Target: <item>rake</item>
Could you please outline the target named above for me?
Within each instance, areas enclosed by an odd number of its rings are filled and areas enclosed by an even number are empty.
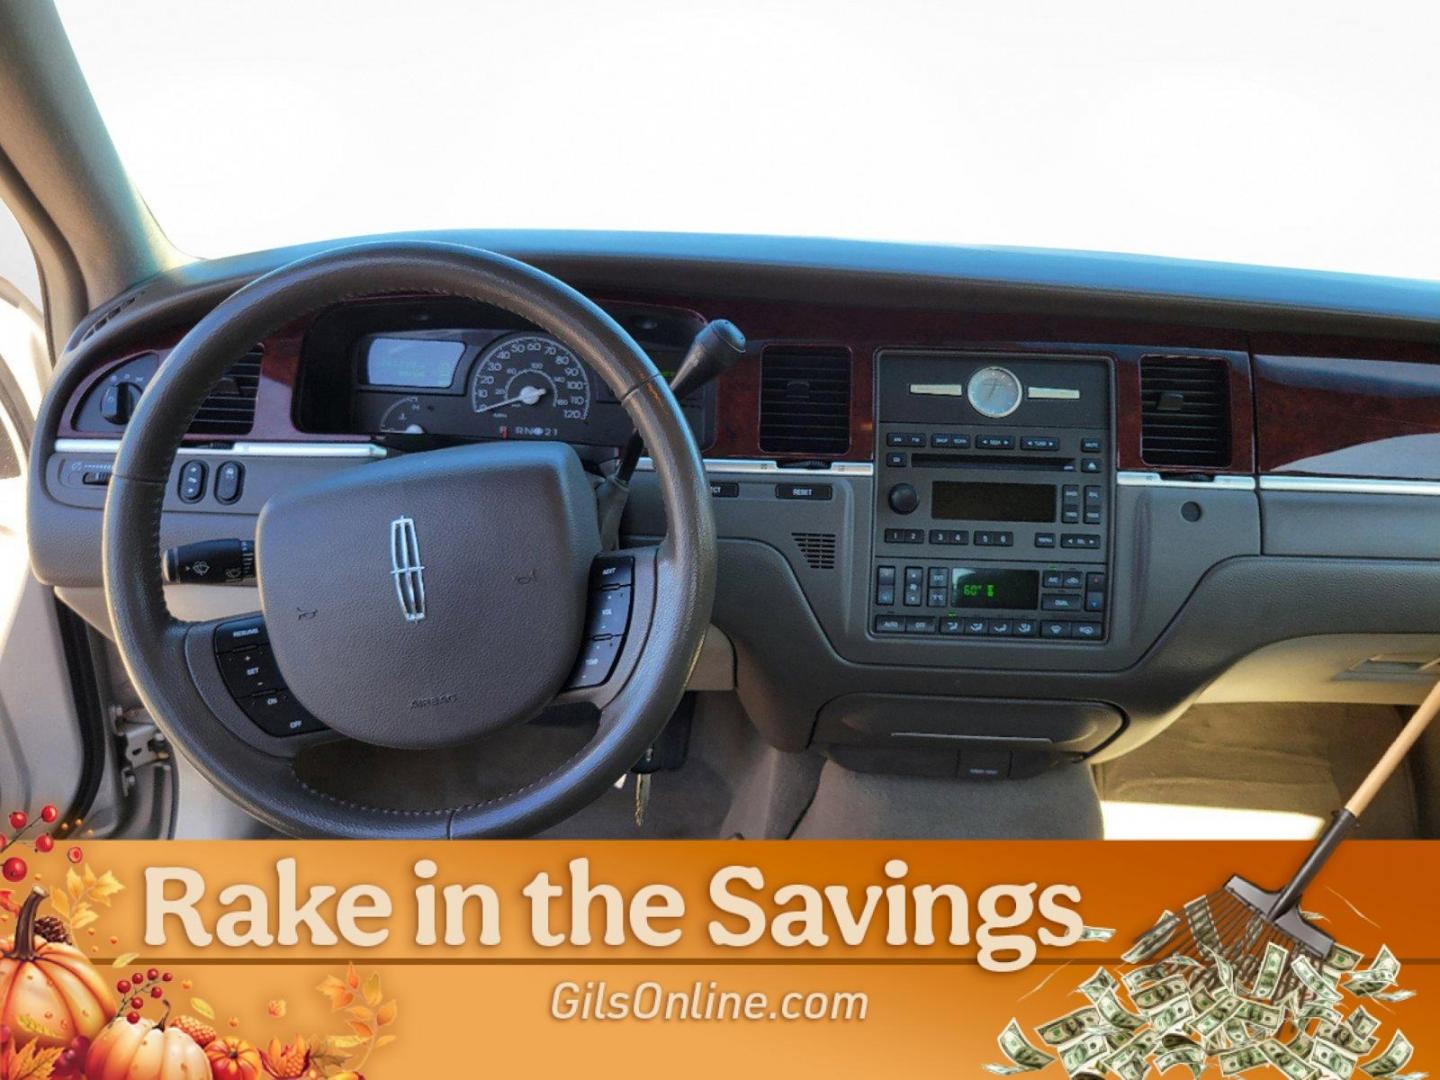
[[[1187,903],[1179,915],[1169,915],[1139,940],[1139,959],[1148,964],[1183,957],[1201,963],[1190,985],[1213,989],[1221,983],[1216,956],[1232,968],[1235,985],[1254,986],[1268,945],[1273,943],[1287,950],[1285,963],[1267,999],[1279,1002],[1297,988],[1302,999],[1311,995],[1292,967],[1296,957],[1306,956],[1318,972],[1335,942],[1333,937],[1308,921],[1298,907],[1304,891],[1326,863],[1440,709],[1440,686],[1438,682],[1341,810],[1337,811],[1290,881],[1281,889],[1270,892],[1235,874],[1222,889]]]

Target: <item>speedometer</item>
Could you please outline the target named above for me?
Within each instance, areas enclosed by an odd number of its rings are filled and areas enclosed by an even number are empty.
[[[499,425],[502,434],[514,437],[560,438],[588,419],[591,405],[591,387],[587,370],[570,350],[548,335],[523,332],[497,341],[482,354],[471,375],[470,398],[474,412],[485,420]]]

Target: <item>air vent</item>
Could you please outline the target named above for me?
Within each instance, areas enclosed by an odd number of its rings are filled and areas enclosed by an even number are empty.
[[[808,567],[813,570],[831,570],[835,568],[836,548],[836,535],[828,533],[791,533]]]
[[[1147,463],[1155,466],[1212,468],[1228,466],[1231,455],[1231,439],[1228,365],[1224,361],[1206,358],[1148,356],[1141,359],[1141,457]]]
[[[790,455],[840,455],[849,449],[849,412],[851,381],[850,356],[847,349],[808,347],[775,347],[764,349],[761,362],[760,447],[763,452]]]
[[[196,414],[189,429],[192,434],[223,435],[243,435],[249,433],[253,424],[263,350],[263,345],[257,344],[244,357],[230,368],[205,399]]]
[[[110,322],[138,300],[143,290],[132,294],[108,310],[88,327],[80,338],[81,343],[87,340],[96,334]]]

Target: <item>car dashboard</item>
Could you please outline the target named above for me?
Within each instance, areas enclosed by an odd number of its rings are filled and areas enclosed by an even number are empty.
[[[668,373],[706,319],[732,319],[750,340],[740,364],[681,404],[705,459],[720,542],[712,686],[733,691],[764,738],[783,751],[815,746],[850,767],[926,775],[1027,776],[1056,761],[1116,755],[1148,738],[1197,699],[1418,701],[1440,651],[1440,351],[1432,292],[1399,297],[1359,278],[1339,301],[1343,281],[1117,259],[1104,273],[1081,257],[773,241],[460,234],[451,237],[531,260],[597,300]],[[385,456],[492,438],[563,440],[600,473],[632,433],[621,405],[585,362],[542,330],[499,310],[434,296],[370,296],[343,301],[258,341],[203,403],[173,469],[162,545],[253,535],[265,501],[294,485]],[[188,327],[238,284],[301,253],[298,249],[188,267],[143,285],[94,314],[75,334],[40,425],[29,511],[37,573],[98,627],[108,628],[99,586],[101,514],[114,450],[147,380]],[[643,459],[622,526],[628,544],[666,532],[651,461]],[[195,618],[257,609],[253,590],[218,585],[171,589],[171,605]]]

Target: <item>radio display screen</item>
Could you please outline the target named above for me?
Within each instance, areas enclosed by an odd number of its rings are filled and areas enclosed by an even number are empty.
[[[1039,571],[1033,570],[960,568],[952,568],[952,606],[959,608],[985,608],[1031,610],[1038,608]]]
[[[932,515],[935,519],[1004,522],[1024,522],[1047,523],[1055,521],[1056,487],[1052,484],[1001,483],[934,481],[932,487]]]

